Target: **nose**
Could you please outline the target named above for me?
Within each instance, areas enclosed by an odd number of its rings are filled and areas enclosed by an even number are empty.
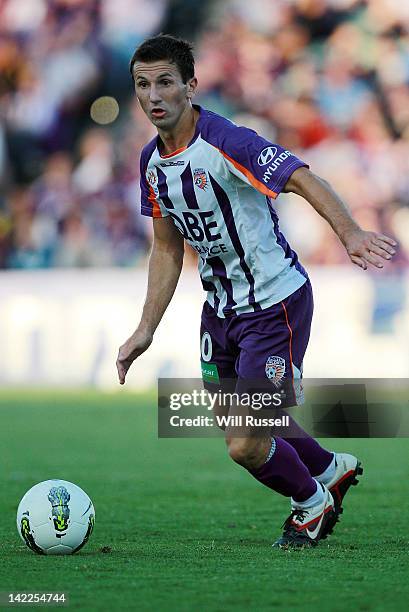
[[[155,85],[155,84],[152,83],[150,89],[150,102],[154,104],[155,103],[159,103],[161,100],[161,98]]]

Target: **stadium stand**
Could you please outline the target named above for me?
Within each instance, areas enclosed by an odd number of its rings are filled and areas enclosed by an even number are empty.
[[[394,270],[406,267],[409,248],[409,8],[405,2],[340,0],[251,0],[229,0],[201,3],[200,13],[188,11],[183,19],[177,19],[178,2],[159,0],[35,0],[0,0],[0,267],[27,269],[58,267],[134,266],[149,250],[150,226],[139,214],[139,151],[154,133],[135,102],[127,64],[135,46],[147,36],[163,31],[195,38],[199,87],[198,102],[256,129],[268,137],[293,150],[344,197],[363,226],[395,235],[402,245]],[[282,195],[276,202],[285,232],[300,252],[303,263],[321,265],[347,263],[346,256],[334,235],[310,209],[295,196]],[[107,95],[116,98],[120,111],[117,120],[106,125],[95,123],[89,113],[93,101]]]

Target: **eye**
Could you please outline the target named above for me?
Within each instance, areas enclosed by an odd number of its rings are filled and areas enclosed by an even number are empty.
[[[140,89],[145,89],[148,85],[148,83],[144,81],[140,81],[137,83],[137,87],[142,88]]]
[[[161,83],[165,86],[169,86],[171,83],[172,82],[168,79],[162,79]]]

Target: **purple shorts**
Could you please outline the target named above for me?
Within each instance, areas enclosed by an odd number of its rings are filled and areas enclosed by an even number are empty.
[[[293,391],[293,398],[285,404],[289,406],[299,403],[293,381],[302,377],[302,363],[309,339],[313,309],[313,296],[310,282],[308,279],[299,289],[282,301],[262,311],[243,314],[223,319],[218,317],[212,307],[206,302],[203,307],[201,325],[201,362],[204,387],[213,392],[216,384],[221,389],[224,380],[229,380],[231,389],[231,381],[235,381],[235,390],[239,392],[246,387],[246,381],[258,381],[264,385],[279,388],[281,384],[291,384]]]

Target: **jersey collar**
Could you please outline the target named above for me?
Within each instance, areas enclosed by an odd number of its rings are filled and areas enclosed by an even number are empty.
[[[165,159],[173,157],[186,150],[196,141],[200,134],[201,130],[201,126],[203,119],[203,110],[201,106],[194,104],[193,103],[192,107],[199,112],[199,117],[196,123],[195,132],[191,140],[187,145],[176,150],[171,153],[163,156],[160,152],[159,145],[161,141],[159,135],[157,135],[156,140],[156,146],[158,153],[162,159]]]

